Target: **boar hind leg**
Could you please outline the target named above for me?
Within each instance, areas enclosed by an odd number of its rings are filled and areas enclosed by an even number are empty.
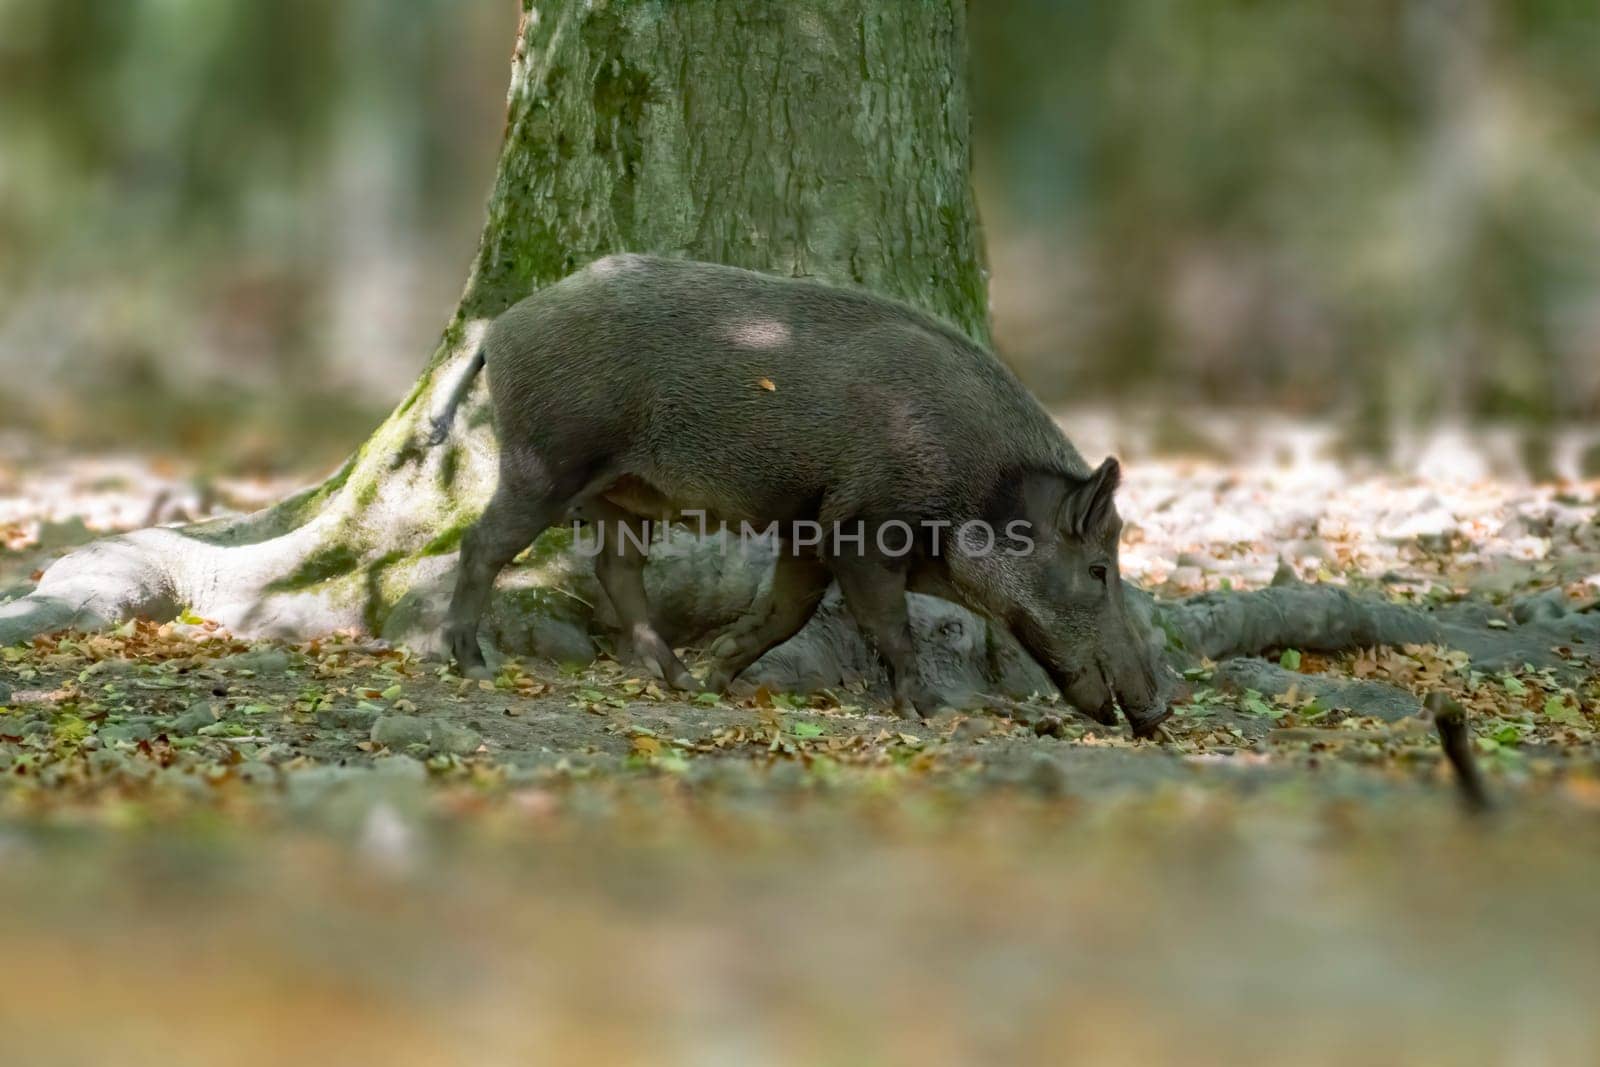
[[[731,681],[768,651],[797,634],[813,616],[827,588],[830,578],[827,568],[817,558],[786,553],[778,557],[771,583],[770,595],[720,635],[708,650],[716,660],[706,680],[706,688],[715,692],[723,691]]]
[[[566,498],[532,492],[502,477],[501,483],[479,520],[464,534],[454,592],[448,612],[445,632],[446,642],[459,671],[467,677],[485,677],[488,673],[478,639],[480,621],[498,573],[551,524],[559,520],[569,504]]]
[[[944,701],[921,680],[912,639],[906,600],[906,571],[902,568],[865,555],[836,557],[828,563],[838,582],[846,604],[862,632],[874,646],[888,668],[893,686],[895,709],[902,716],[927,716],[936,712]]]
[[[643,578],[643,571],[647,556],[648,528],[644,522],[595,501],[594,512],[602,523],[602,549],[596,558],[596,575],[636,653],[645,657],[659,668],[662,679],[675,689],[693,691],[700,689],[699,683],[675,654],[671,646],[659,633],[651,621]]]

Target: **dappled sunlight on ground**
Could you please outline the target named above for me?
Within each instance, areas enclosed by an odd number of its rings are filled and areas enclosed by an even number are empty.
[[[1268,584],[1282,563],[1303,580],[1383,585],[1418,591],[1491,588],[1507,593],[1520,586],[1570,585],[1577,596],[1600,594],[1600,481],[1531,486],[1491,481],[1465,483],[1376,474],[1349,476],[1328,468],[1266,467],[1244,470],[1215,461],[1142,462],[1129,471],[1122,508],[1130,526],[1123,558],[1127,575],[1171,596],[1224,587],[1253,588]]]

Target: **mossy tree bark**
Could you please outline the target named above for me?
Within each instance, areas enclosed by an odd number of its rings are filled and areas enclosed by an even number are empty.
[[[475,518],[493,485],[495,444],[480,388],[447,444],[425,448],[426,420],[472,350],[485,322],[529,292],[613,251],[652,251],[861,286],[907,300],[986,340],[987,300],[970,174],[963,0],[642,0],[525,2],[514,53],[503,150],[478,253],[460,303],[412,391],[339,472],[324,483],[260,513],[183,527],[151,529],[90,544],[50,567],[33,594],[0,608],[0,645],[68,626],[93,629],[135,615],[170,617],[186,607],[246,635],[297,638],[345,626],[425,643],[445,599],[460,533]],[[536,550],[521,575],[522,606],[561,612],[569,582],[582,580],[563,553]]]

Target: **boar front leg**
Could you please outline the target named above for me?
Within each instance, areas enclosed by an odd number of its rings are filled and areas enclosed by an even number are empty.
[[[906,600],[907,578],[905,569],[868,555],[846,556],[830,558],[829,566],[840,586],[845,602],[858,626],[883,659],[891,677],[896,712],[904,717],[933,715],[946,702],[922,680],[917,664]]]
[[[479,625],[498,573],[551,524],[558,520],[568,505],[566,499],[544,491],[542,487],[502,474],[499,486],[481,517],[463,536],[456,583],[446,622],[445,640],[460,673],[466,677],[485,678],[491,676],[478,642]]]
[[[596,558],[596,575],[635,651],[653,662],[668,685],[678,690],[695,691],[701,687],[651,621],[643,576],[647,555],[648,525],[621,510],[596,501],[586,505],[586,509],[608,527],[602,531],[602,550]]]
[[[722,692],[731,681],[768,651],[797,634],[813,616],[828,586],[831,575],[821,561],[811,556],[798,556],[786,551],[778,556],[768,596],[716,638],[708,651],[715,659],[706,681],[706,688],[714,692]]]

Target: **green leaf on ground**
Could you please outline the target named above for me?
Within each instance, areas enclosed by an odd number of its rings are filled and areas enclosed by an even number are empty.
[[[1261,693],[1252,689],[1245,691],[1242,701],[1243,708],[1251,713],[1259,716],[1276,718],[1284,714],[1285,709],[1275,707],[1264,699]]]
[[[1556,694],[1547,698],[1543,706],[1544,717],[1554,722],[1571,726],[1584,726],[1584,719],[1581,712],[1569,694]]]

